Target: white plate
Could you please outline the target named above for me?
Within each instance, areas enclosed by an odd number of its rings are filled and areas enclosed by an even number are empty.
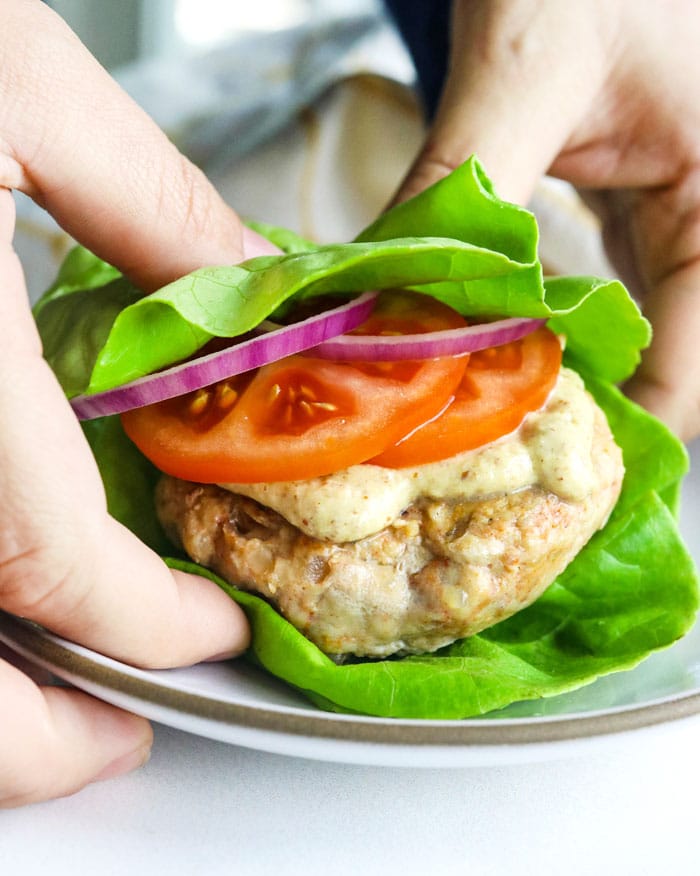
[[[38,627],[0,612],[0,640],[70,683],[109,702],[170,726],[217,740],[276,753],[351,763],[417,766],[457,766],[524,761],[562,755],[583,744],[700,714],[700,625],[673,647],[654,655],[632,671],[616,673],[569,694],[517,704],[482,718],[454,721],[421,721],[332,714],[320,711],[293,690],[242,661],[219,664],[203,664],[183,669],[149,671],[136,669],[55,636]],[[684,489],[682,529],[697,563],[700,557],[700,441],[692,449],[693,467]]]

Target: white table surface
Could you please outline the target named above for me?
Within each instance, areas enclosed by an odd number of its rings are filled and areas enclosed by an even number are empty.
[[[569,876],[651,876],[700,873],[700,834],[697,815],[700,790],[700,715],[610,738],[581,741],[573,754],[540,762],[453,769],[389,768],[326,763],[247,750],[158,726],[151,762],[134,774],[91,786],[72,797],[0,813],[0,874],[23,876],[179,874],[295,874],[333,876],[365,874],[519,874],[565,873]],[[685,496],[683,528],[696,556],[700,560],[700,442],[693,447],[694,472]]]
[[[662,730],[644,731],[627,738],[624,745],[596,746],[579,757],[538,764],[450,770],[384,768],[337,765],[248,751],[157,726],[154,753],[147,767],[134,774],[90,787],[72,797],[0,814],[0,868],[3,873],[21,876],[77,874],[245,874],[335,874],[518,874],[553,873],[633,876],[700,873],[700,840],[697,827],[697,793],[700,786],[700,721],[693,719]]]

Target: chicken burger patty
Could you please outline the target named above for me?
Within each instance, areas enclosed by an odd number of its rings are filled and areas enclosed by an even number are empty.
[[[268,599],[292,624],[327,653],[375,657],[432,651],[497,623],[533,602],[605,523],[619,495],[624,469],[606,420],[575,374],[564,369],[546,407],[529,415],[518,431],[489,445],[443,461],[410,469],[392,470],[366,464],[310,481],[257,485],[200,485],[165,476],[155,494],[159,516],[169,536],[195,560],[243,589],[254,591]]]

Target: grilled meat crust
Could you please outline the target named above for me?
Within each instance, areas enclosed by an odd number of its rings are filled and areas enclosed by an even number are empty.
[[[270,600],[287,619],[326,653],[377,657],[432,651],[497,623],[533,602],[569,563],[607,519],[619,495],[623,473],[621,458],[602,413],[597,412],[592,452],[596,463],[598,484],[584,501],[570,503],[538,487],[479,500],[442,501],[425,497],[411,504],[389,527],[357,541],[335,544],[305,534],[276,512],[252,500],[211,485],[199,485],[164,476],[159,485],[156,499],[159,516],[169,536],[195,560],[243,589],[254,591]]]

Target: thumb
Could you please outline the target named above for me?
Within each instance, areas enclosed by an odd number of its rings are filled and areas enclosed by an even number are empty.
[[[602,84],[607,66],[603,38],[598,30],[590,2],[561,4],[555,0],[457,0],[454,5],[449,72],[434,121],[420,152],[395,196],[394,202],[404,201],[448,174],[474,153],[479,157],[501,197],[523,204],[529,199],[540,176],[546,172],[582,118]]]

